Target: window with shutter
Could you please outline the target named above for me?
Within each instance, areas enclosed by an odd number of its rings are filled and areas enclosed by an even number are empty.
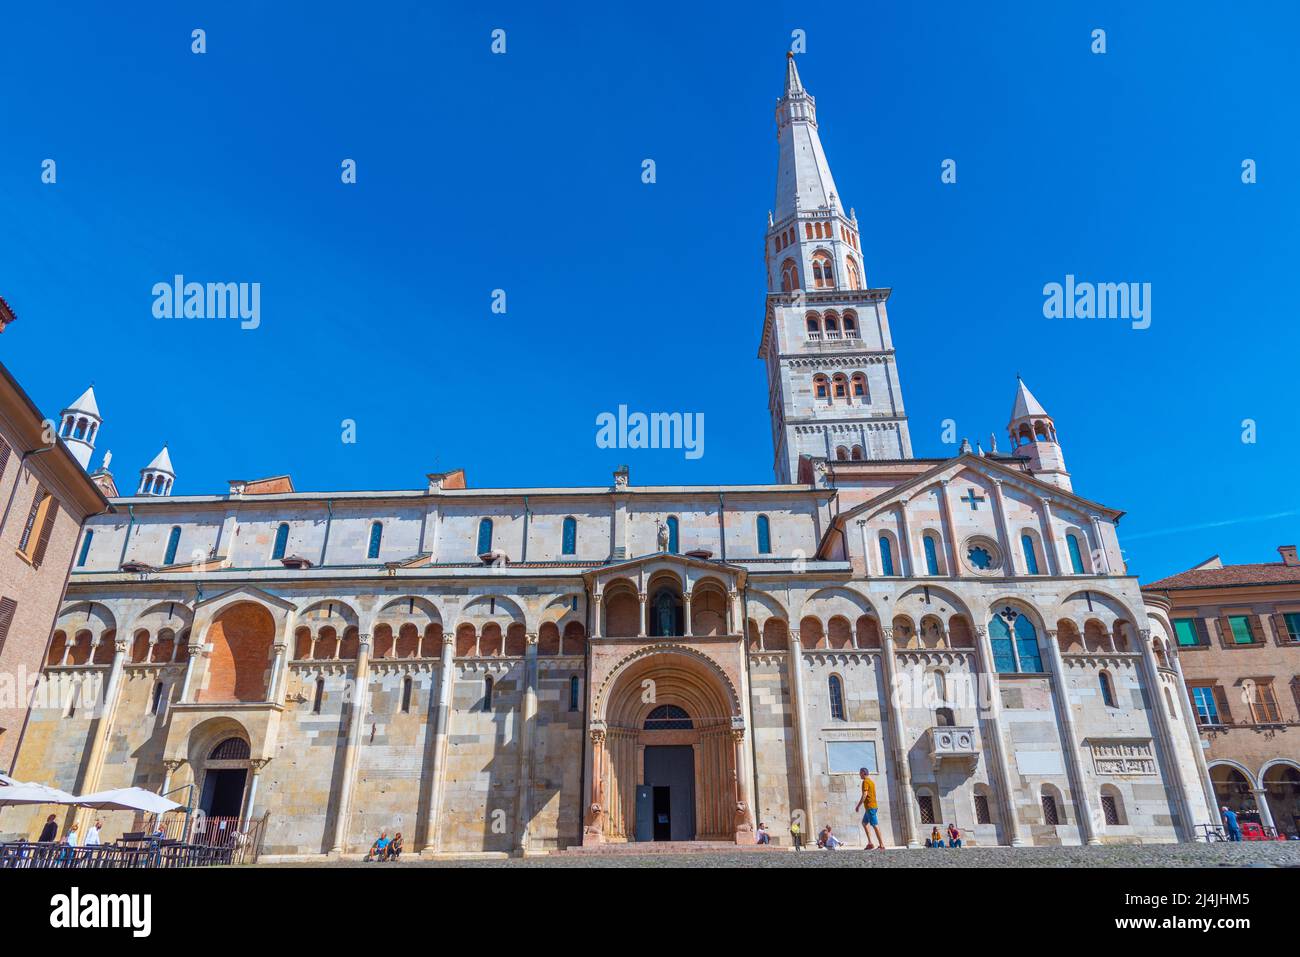
[[[17,604],[14,599],[6,597],[0,600],[0,653],[2,651],[15,615]]]
[[[39,538],[32,559],[33,565],[40,566],[43,562],[58,514],[58,502],[51,495],[47,495],[46,507],[44,513]]]
[[[43,489],[38,486],[34,495],[31,507],[23,528],[19,543],[19,551],[25,555],[28,555],[34,528],[37,528],[37,521],[47,494]]]
[[[0,478],[3,478],[11,452],[11,448],[7,442],[2,438],[0,438]]]

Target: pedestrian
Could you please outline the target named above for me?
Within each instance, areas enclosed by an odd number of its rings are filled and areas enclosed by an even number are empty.
[[[1221,806],[1221,812],[1225,826],[1227,830],[1229,841],[1238,842],[1242,841],[1242,833],[1240,825],[1238,821],[1237,814],[1226,806]]]
[[[802,838],[800,826],[797,820],[791,823],[790,831],[793,841],[793,845],[796,850],[802,850]]]
[[[99,846],[102,844],[100,829],[103,823],[97,818],[87,830],[84,843],[86,847]]]
[[[50,814],[47,819],[43,827],[37,840],[40,843],[51,843],[55,841],[57,836],[58,828],[55,814]]]
[[[885,849],[884,842],[878,824],[878,806],[874,781],[870,778],[870,771],[863,766],[860,770],[861,786],[861,796],[855,807],[855,814],[858,809],[863,810],[862,825],[866,839],[865,849],[869,850],[874,848]],[[871,830],[875,830],[876,844],[872,843]]]

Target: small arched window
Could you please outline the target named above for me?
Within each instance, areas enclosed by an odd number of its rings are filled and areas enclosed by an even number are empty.
[[[1045,788],[1041,794],[1041,801],[1044,820],[1044,824],[1051,826],[1056,826],[1060,824],[1058,809],[1054,795]]]
[[[413,686],[413,682],[411,676],[407,676],[403,679],[400,709],[402,713],[410,713],[411,705]]]
[[[482,555],[492,550],[493,525],[492,519],[487,518],[481,518],[478,529],[477,554]]]
[[[800,288],[799,278],[797,265],[793,259],[786,259],[782,265],[781,270],[781,290],[789,292]]]
[[[579,711],[580,707],[580,682],[578,676],[574,675],[569,678],[569,712],[575,713]]]
[[[850,457],[852,461],[862,461],[864,456],[863,449],[861,445],[854,445],[851,450]]]
[[[678,519],[674,516],[669,516],[666,523],[668,530],[668,552],[671,554],[677,554],[679,550],[679,526]]]
[[[1085,569],[1079,542],[1076,535],[1070,533],[1066,535],[1067,540],[1067,544],[1072,570],[1074,574],[1085,574]]]
[[[80,439],[84,439],[87,425],[86,419],[82,419],[77,422],[75,433],[75,438]]]
[[[1101,671],[1098,676],[1102,699],[1105,706],[1115,708],[1116,704],[1111,677],[1106,671]]]
[[[848,394],[848,380],[846,376],[842,374],[836,374],[833,379],[834,394],[835,398],[847,398]]]
[[[828,692],[831,717],[836,720],[846,720],[844,704],[842,679],[837,675],[833,674],[828,677]]]
[[[836,450],[836,460],[841,461],[845,461],[849,460],[849,450],[843,446],[839,446]]]
[[[181,529],[178,525],[171,529],[168,540],[163,563],[166,566],[173,564],[175,560],[181,533]]]
[[[823,375],[816,375],[813,380],[814,388],[814,394],[816,398],[823,399],[829,397],[829,380]]]
[[[860,272],[856,263],[852,257],[847,258],[847,266],[848,288],[853,289],[861,289],[862,285]]]
[[[806,322],[807,331],[811,333],[818,333],[821,331],[818,319],[814,314],[807,317]]]
[[[1021,541],[1027,573],[1031,575],[1039,575],[1039,567],[1034,542],[1032,536],[1027,533],[1021,535]]]
[[[164,687],[163,682],[160,681],[155,684],[151,701],[150,710],[150,715],[159,715],[162,701]]]
[[[572,516],[564,518],[562,529],[562,555],[574,555],[576,552],[576,534],[577,530],[576,519]]]
[[[367,555],[368,559],[377,559],[380,555],[383,527],[381,522],[376,521],[371,524]]]
[[[82,545],[77,562],[77,567],[84,567],[87,561],[89,552],[94,535],[93,530],[87,529],[84,536]]]
[[[886,576],[893,576],[895,573],[890,540],[887,536],[881,535],[878,540],[881,562],[882,574]]]
[[[852,393],[854,397],[865,398],[867,395],[867,383],[864,373],[853,373],[852,380]],[[851,320],[845,319],[846,325]]]
[[[939,572],[937,553],[936,541],[933,535],[928,534],[923,537],[923,545],[927,574],[937,576]]]
[[[491,711],[493,706],[493,697],[494,683],[492,677],[489,675],[484,677],[484,683],[483,712]]]
[[[846,338],[858,338],[858,331],[856,323],[856,316],[852,313],[846,313],[843,318],[843,331]]]
[[[759,515],[756,520],[756,524],[758,551],[761,554],[769,554],[771,551],[770,532],[770,524],[767,515]]]
[[[315,714],[320,714],[322,706],[325,686],[325,681],[323,677],[318,677],[315,683],[315,690],[312,711]]]
[[[288,523],[283,523],[278,526],[275,536],[271,560],[279,560],[285,557],[289,527]]]

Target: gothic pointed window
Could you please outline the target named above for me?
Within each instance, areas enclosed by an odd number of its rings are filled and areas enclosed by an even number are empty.
[[[271,556],[272,560],[279,560],[285,557],[289,527],[288,523],[281,523],[277,529],[274,541],[272,554]]]
[[[939,572],[936,543],[935,536],[926,534],[923,538],[923,545],[927,574],[937,576]]]
[[[1081,551],[1077,537],[1073,534],[1066,534],[1067,544],[1072,570],[1074,574],[1084,574],[1085,572]]]
[[[181,531],[180,526],[176,526],[171,529],[164,557],[163,564],[168,566],[174,563],[178,547]]]
[[[812,263],[814,288],[834,288],[835,284],[833,267],[830,255],[823,251],[819,251],[813,255]]]
[[[756,524],[758,551],[761,554],[769,554],[771,551],[770,532],[770,524],[767,515],[759,515],[756,520]]]
[[[828,695],[831,717],[835,720],[846,720],[843,696],[843,685],[839,676],[833,674],[828,677]]]
[[[379,558],[383,527],[381,523],[377,521],[371,524],[367,555],[368,559],[375,559]]]
[[[574,555],[576,552],[576,535],[577,527],[575,518],[571,516],[564,519],[562,530],[562,554],[567,555]]]
[[[493,524],[491,519],[487,518],[481,518],[478,529],[477,554],[482,555],[492,551],[492,544]]]
[[[893,576],[895,573],[892,553],[891,542],[887,536],[881,535],[878,540],[881,562],[882,574],[886,576]]]
[[[668,530],[668,552],[672,554],[677,554],[679,550],[679,524],[678,519],[674,516],[668,516],[666,523]]]
[[[1032,536],[1026,533],[1021,535],[1021,541],[1027,572],[1030,575],[1039,575],[1039,568],[1035,546]]]

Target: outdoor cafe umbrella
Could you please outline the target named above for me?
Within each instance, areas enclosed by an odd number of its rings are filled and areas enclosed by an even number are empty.
[[[59,804],[75,804],[78,799],[73,795],[65,791],[45,785],[30,783],[17,782],[0,786],[0,807],[24,805]]]
[[[159,795],[138,787],[118,788],[70,798],[70,802],[81,806],[104,810],[131,810],[159,814],[184,808],[184,806]],[[3,789],[0,789],[0,802],[3,797]]]

